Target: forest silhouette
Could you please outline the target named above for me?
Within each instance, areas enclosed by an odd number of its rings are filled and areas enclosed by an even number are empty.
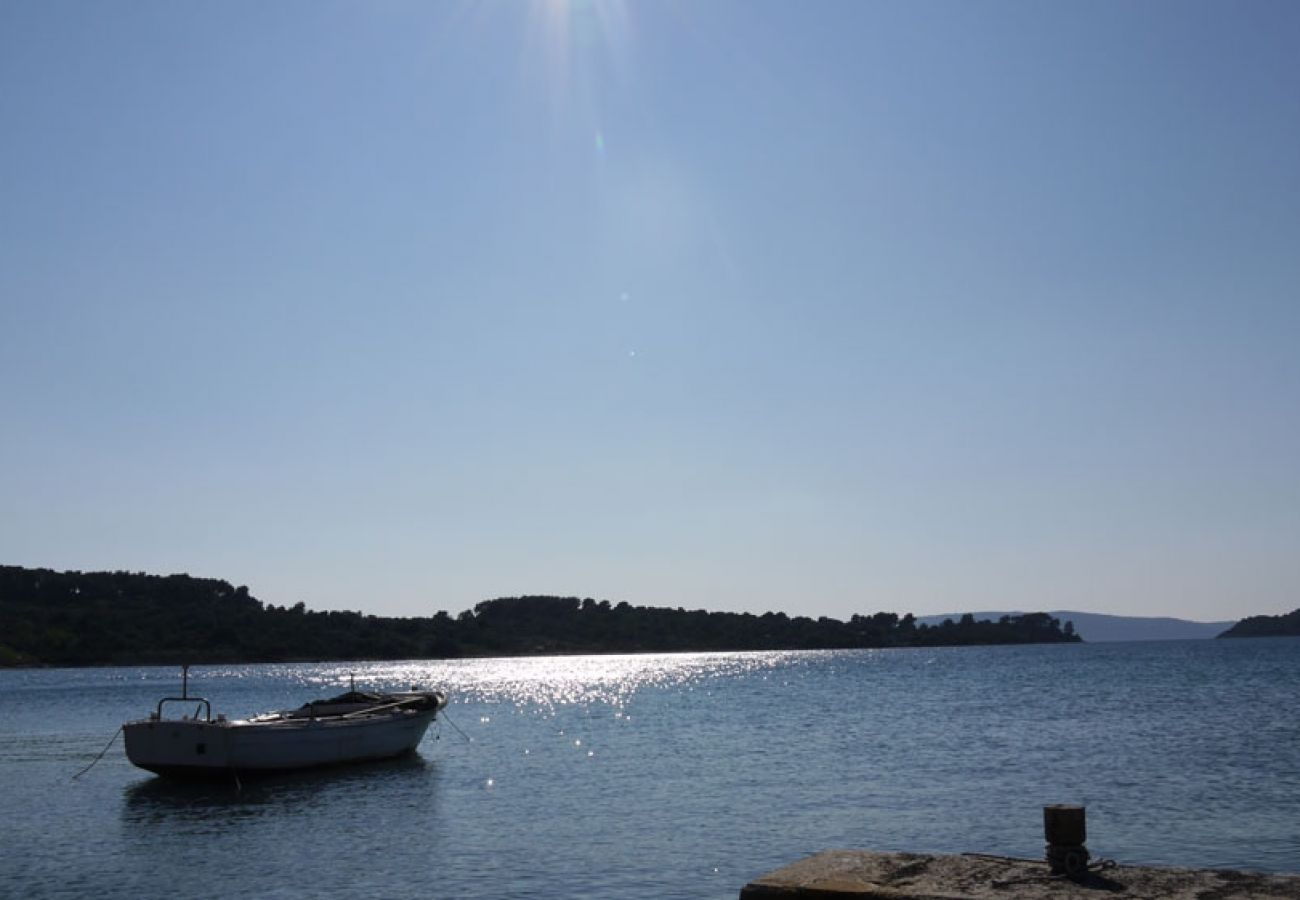
[[[442,610],[428,617],[383,617],[348,611],[309,611],[302,602],[288,608],[261,603],[245,587],[214,579],[126,572],[66,572],[0,566],[0,665],[70,665],[259,662],[661,652],[828,649],[1069,642],[1080,640],[1072,626],[1044,613],[1002,616],[998,621],[976,621],[970,614],[932,626],[892,612],[852,616],[848,621],[826,618],[648,607],[573,597],[531,596],[489,599],[454,617]]]

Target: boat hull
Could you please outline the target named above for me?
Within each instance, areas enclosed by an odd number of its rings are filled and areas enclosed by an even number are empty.
[[[270,773],[357,762],[386,759],[414,752],[436,714],[436,709],[398,710],[382,717],[220,721],[153,719],[126,723],[124,730],[127,757],[134,765],[161,775],[201,777],[233,773]]]

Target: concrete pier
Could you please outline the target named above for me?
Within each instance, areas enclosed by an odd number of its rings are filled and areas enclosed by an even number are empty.
[[[1234,900],[1241,898],[1300,898],[1300,875],[1265,874],[1239,871],[1148,867],[1121,865],[1091,867],[1079,881],[1052,875],[1046,862],[976,854],[942,855],[836,850],[817,854],[764,875],[742,888],[740,900],[851,900],[855,898],[888,898],[892,900],[1001,900],[1097,900],[1102,897],[1129,900]]]

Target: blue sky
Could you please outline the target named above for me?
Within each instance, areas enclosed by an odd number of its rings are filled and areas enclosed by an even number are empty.
[[[570,594],[656,605],[848,617],[855,612],[1062,608],[1216,620],[1300,607],[1300,7],[1294,3],[785,2],[10,3],[0,7],[0,562],[63,569],[121,569],[225,577],[267,602],[416,616],[521,592]]]

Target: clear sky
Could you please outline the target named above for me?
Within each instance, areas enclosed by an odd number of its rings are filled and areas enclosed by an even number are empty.
[[[816,615],[1022,607],[1221,619],[1300,608],[1300,2],[729,2],[65,2],[0,0],[0,564],[177,573],[226,578],[267,602],[417,616],[517,593],[573,594],[648,605]]]

